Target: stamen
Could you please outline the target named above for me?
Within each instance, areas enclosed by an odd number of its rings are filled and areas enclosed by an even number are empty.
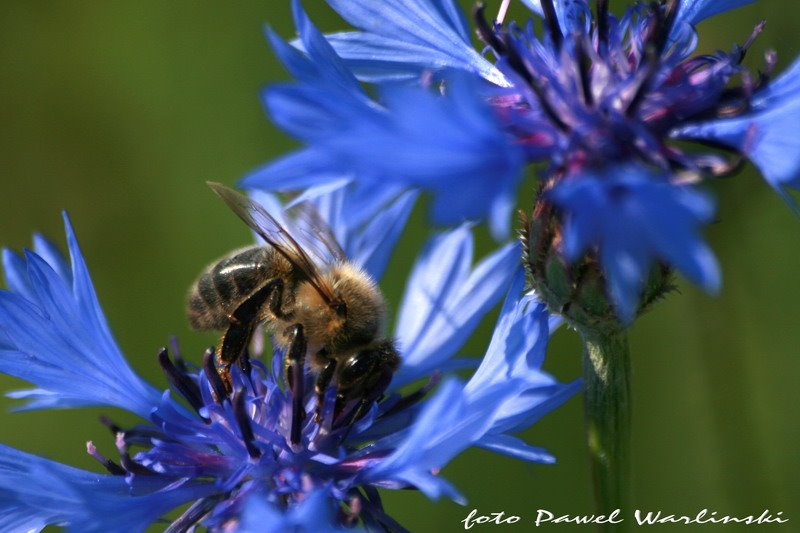
[[[765,53],[765,61],[764,70],[759,72],[758,77],[755,81],[747,71],[742,74],[743,82],[741,86],[726,89],[721,93],[718,104],[710,109],[691,117],[691,120],[704,120],[737,117],[750,110],[750,100],[753,95],[769,83],[777,63],[777,55],[774,50],[770,50]]]
[[[114,462],[104,457],[96,448],[92,441],[88,441],[86,444],[87,453],[103,465],[108,471],[110,473],[114,475],[125,475],[127,471]]]
[[[654,10],[656,17],[656,24],[651,38],[656,57],[659,58],[664,52],[681,4],[678,0],[668,0],[666,4],[665,12],[662,16],[661,11],[657,6]]]
[[[367,498],[372,504],[377,506],[383,510],[383,506],[382,499],[379,492],[374,488],[370,486],[366,485],[363,488],[364,494]]]
[[[387,514],[384,510],[380,496],[374,488],[365,485],[363,488],[365,495],[362,501],[365,513],[369,513],[378,522],[385,531],[390,531],[394,533],[411,533]]]
[[[597,30],[598,32],[598,51],[601,55],[605,55],[608,45],[609,21],[609,9],[608,0],[597,0],[596,5]]]
[[[763,31],[766,25],[766,20],[761,20],[754,28],[750,35],[745,42],[740,48],[739,53],[739,57],[738,62],[741,63],[744,59],[748,50],[752,45],[757,38]]]
[[[119,453],[122,466],[128,473],[147,475],[151,475],[154,473],[132,460],[128,452],[128,444],[125,438],[125,434],[121,432],[117,434],[115,443]]]
[[[765,54],[765,58],[766,67],[765,72],[767,75],[771,75],[775,67],[776,67],[778,58],[776,50],[768,50]]]
[[[169,347],[173,355],[174,362],[177,368],[183,373],[187,373],[188,371],[180,346],[177,336],[171,335],[169,341]]]
[[[198,500],[194,503],[176,520],[165,529],[163,533],[183,533],[189,531],[191,527],[195,525],[221,501],[225,499],[228,495],[215,495]]]
[[[161,441],[174,442],[174,439],[156,429],[146,426],[140,426],[130,429],[124,430],[105,416],[101,416],[99,419],[101,423],[107,427],[114,436],[122,435],[126,445],[138,445],[147,446],[152,444],[153,439],[157,439]]]
[[[559,129],[565,132],[570,130],[569,126],[561,120],[553,108],[548,98],[543,84],[533,75],[523,59],[509,40],[510,36],[507,34],[503,35],[505,51],[505,56],[511,68],[522,77],[536,95],[542,110],[551,122]]]
[[[104,415],[99,417],[100,423],[107,427],[114,435],[122,431],[121,427],[117,425],[106,416]]]
[[[712,118],[716,118],[736,116],[750,109],[750,104],[749,99],[758,91],[769,83],[777,63],[777,53],[773,50],[765,52],[765,61],[764,70],[758,72],[758,78],[754,80],[749,72],[742,73],[743,82],[741,87],[737,87],[726,89],[720,97],[720,102],[709,115]],[[740,103],[741,98],[746,100]]]
[[[774,72],[774,70],[777,64],[777,53],[773,50],[768,50],[765,54],[765,63],[764,70],[759,72],[759,78],[755,89],[757,90],[766,85],[770,80]]]
[[[742,90],[749,105],[749,101],[752,97],[755,91],[755,86],[756,84],[751,73],[749,72],[742,72]]]
[[[355,527],[359,519],[363,507],[360,494],[357,494],[350,497],[348,501],[348,509],[340,508],[339,512],[340,518],[340,522],[346,526]]]
[[[669,35],[676,19],[680,5],[679,0],[668,0],[664,14],[658,4],[652,3],[652,11],[653,19],[646,44],[645,55],[640,64],[640,69],[644,69],[639,85],[628,105],[625,113],[629,116],[635,115],[639,107],[650,90],[653,80],[658,72],[661,64],[661,57],[668,41]]]
[[[391,416],[421,401],[441,380],[442,376],[441,372],[436,371],[430,378],[427,383],[416,391],[408,395],[401,398],[385,412],[379,416],[383,417]]]
[[[554,5],[553,0],[541,0],[542,12],[543,10],[545,25],[556,49],[560,49],[563,39],[563,37]]]
[[[726,177],[738,172],[742,169],[746,162],[746,158],[740,154],[734,154],[727,159],[721,156],[711,155],[697,157],[695,161],[698,168],[703,172],[717,178]]]
[[[176,367],[170,359],[167,348],[162,348],[158,354],[158,361],[170,384],[174,388],[184,397],[195,410],[199,412],[204,405],[198,385]]]
[[[473,18],[475,23],[478,36],[485,44],[492,48],[498,57],[505,54],[505,45],[498,37],[493,28],[491,28],[486,19],[485,14],[485,5],[482,3],[478,3],[473,10]]]
[[[228,395],[225,385],[217,369],[215,362],[214,348],[212,347],[207,349],[203,356],[203,370],[211,386],[214,398],[217,403],[222,404]]]
[[[157,439],[161,441],[170,442],[174,442],[174,439],[158,430],[154,428],[146,426],[137,426],[131,429],[124,430],[110,420],[105,416],[101,416],[98,420],[110,430],[112,434],[116,436],[120,434],[123,435],[124,440],[127,445],[151,445],[153,439]]]
[[[247,413],[245,403],[245,394],[243,390],[240,390],[235,393],[233,401],[234,416],[241,432],[244,443],[251,458],[256,459],[261,458],[261,450],[254,445],[255,437],[252,428],[250,418]]]
[[[587,52],[584,38],[580,35],[575,35],[574,44],[577,56],[578,73],[582,92],[585,104],[589,107],[594,106],[594,98],[592,93],[591,80],[591,61]]]
[[[499,9],[498,14],[494,22],[499,25],[502,25],[504,21],[508,11],[510,4],[511,0],[503,0]]]

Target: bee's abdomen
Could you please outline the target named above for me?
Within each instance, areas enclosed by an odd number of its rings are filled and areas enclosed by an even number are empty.
[[[209,330],[221,330],[229,327],[229,315],[252,293],[267,280],[275,275],[270,267],[274,259],[274,252],[268,247],[251,247],[234,253],[209,266],[200,276],[190,290],[187,308],[187,315],[191,326],[196,329]]]

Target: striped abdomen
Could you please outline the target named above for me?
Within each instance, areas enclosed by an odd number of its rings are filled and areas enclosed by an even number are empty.
[[[284,278],[287,274],[286,267],[287,262],[270,247],[258,246],[235,251],[207,268],[191,288],[188,299],[187,314],[191,326],[196,329],[209,330],[221,330],[229,327],[229,316],[242,302],[248,296],[267,281],[276,277]]]

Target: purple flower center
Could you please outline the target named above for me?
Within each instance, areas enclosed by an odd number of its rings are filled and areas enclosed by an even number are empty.
[[[201,371],[192,370],[184,362],[175,344],[172,360],[165,348],[158,354],[159,362],[173,389],[182,396],[195,412],[177,410],[165,401],[150,414],[154,425],[123,429],[107,420],[103,421],[115,435],[120,463],[104,458],[90,442],[86,450],[115,475],[124,475],[135,491],[138,478],[158,476],[169,486],[198,480],[214,483],[219,492],[197,500],[167,531],[181,531],[201,521],[209,527],[219,527],[237,519],[245,500],[255,494],[262,495],[274,506],[286,508],[301,502],[316,489],[328,488],[334,498],[346,504],[340,518],[343,523],[357,521],[364,512],[373,520],[387,520],[375,490],[358,484],[358,474],[364,468],[388,455],[392,448],[369,452],[358,451],[363,445],[383,436],[380,425],[392,426],[391,419],[419,402],[435,382],[408,396],[393,395],[373,405],[362,418],[355,404],[346,406],[334,416],[336,400],[334,388],[324,395],[321,416],[315,417],[317,397],[311,372],[304,372],[301,386],[280,385],[284,382],[281,354],[273,355],[273,368],[269,371],[259,360],[247,361],[243,368],[235,366],[230,369],[229,384],[215,363],[213,349],[206,350]],[[132,455],[128,452],[132,446],[143,449]]]
[[[544,20],[540,38],[531,20],[524,29],[514,25],[489,27],[479,6],[475,13],[479,35],[498,58],[497,65],[512,83],[512,88],[498,90],[490,99],[506,127],[525,149],[530,161],[547,160],[553,165],[550,171],[568,175],[585,170],[638,160],[672,173],[686,171],[702,174],[719,175],[738,168],[740,157],[726,158],[716,152],[690,153],[670,142],[670,132],[681,123],[741,114],[748,111],[752,94],[767,82],[775,61],[774,54],[768,54],[765,73],[755,80],[740,67],[747,50],[764,26],[761,22],[742,46],[736,46],[732,52],[689,57],[695,46],[695,32],[688,23],[676,24],[680,2],[674,0],[658,5],[631,7],[620,20],[609,14],[606,0],[597,1],[597,18],[592,24],[589,10],[574,9],[560,24],[552,0],[542,0]],[[742,85],[730,89],[728,84],[736,73],[742,73]]]

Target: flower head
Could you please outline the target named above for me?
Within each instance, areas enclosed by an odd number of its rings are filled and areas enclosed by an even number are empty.
[[[298,82],[274,86],[264,93],[268,109],[278,123],[308,144],[306,148],[256,172],[242,183],[249,187],[284,189],[296,185],[296,177],[310,165],[323,165],[330,173],[309,178],[305,186],[337,178],[363,187],[379,181],[433,192],[433,217],[442,224],[462,219],[488,218],[495,235],[507,234],[511,207],[525,165],[541,164],[542,184],[538,201],[553,205],[561,257],[572,263],[590,255],[599,266],[618,316],[628,323],[639,309],[648,274],[657,263],[679,271],[712,292],[719,286],[719,269],[698,231],[713,215],[713,204],[697,188],[698,182],[736,171],[746,157],[760,168],[769,184],[794,205],[785,188],[798,186],[800,167],[796,137],[787,133],[799,110],[797,65],[772,82],[777,55],[769,51],[758,77],[742,66],[751,44],[764,28],[763,21],[731,51],[696,56],[696,25],[710,16],[748,4],[749,0],[673,0],[630,7],[618,17],[610,12],[608,0],[524,0],[535,16],[523,24],[487,21],[483,6],[475,9],[475,29],[487,49],[480,55],[471,46],[466,18],[452,0],[388,0],[379,4],[366,0],[327,0],[344,19],[360,30],[321,36],[295,2],[300,37],[294,50],[272,35],[273,46]],[[372,99],[354,80],[377,84],[377,98]],[[297,128],[299,115],[314,119],[314,131]]]
[[[0,524],[3,530],[39,529],[51,523],[79,531],[140,530],[174,508],[189,504],[167,531],[183,531],[199,523],[215,531],[278,531],[297,526],[310,531],[331,531],[358,523],[374,528],[403,530],[383,509],[378,489],[416,488],[432,498],[447,496],[462,502],[463,496],[436,472],[472,444],[527,460],[552,463],[552,455],[509,435],[527,426],[578,391],[578,382],[562,385],[540,370],[552,321],[531,295],[520,298],[522,279],[515,264],[518,252],[508,245],[472,267],[471,234],[465,226],[435,239],[421,256],[410,280],[396,333],[405,359],[386,395],[360,411],[352,404],[337,412],[335,388],[317,395],[312,370],[304,369],[301,387],[286,385],[282,355],[277,347],[269,365],[252,358],[244,371],[233,365],[227,384],[221,376],[211,348],[198,369],[184,360],[176,343],[157,356],[171,388],[161,394],[136,376],[121,356],[105,322],[69,221],[65,219],[73,267],[69,268],[51,244],[37,237],[37,250],[21,258],[7,251],[4,256],[9,290],[0,292],[1,371],[33,382],[40,388],[11,395],[33,399],[27,409],[94,405],[122,407],[147,420],[127,429],[105,420],[113,434],[117,460],[102,453],[103,444],[87,443],[87,450],[109,473],[101,474],[76,469],[5,447],[0,449]],[[489,308],[500,299],[513,278],[495,335],[478,372],[465,384],[453,377],[438,377],[457,366],[451,359]],[[337,230],[350,240],[343,243],[363,262],[380,270],[382,248],[364,243],[365,232],[391,239],[392,228],[407,216],[406,201],[400,198],[400,208],[384,210],[380,229],[369,222]],[[401,384],[422,381],[409,394],[399,391]],[[320,205],[336,204],[329,198],[316,197]],[[527,331],[524,340],[512,332],[521,327]]]

